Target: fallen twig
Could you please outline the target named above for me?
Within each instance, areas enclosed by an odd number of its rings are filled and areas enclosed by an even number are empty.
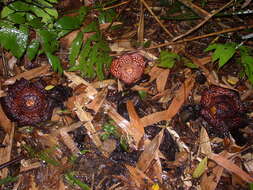
[[[219,9],[215,11],[213,11],[215,12],[211,14],[204,18],[204,20],[194,27],[185,33],[178,36],[172,39],[172,41],[175,41],[183,37],[188,35],[199,28],[212,18],[212,17],[227,7],[233,2],[233,0],[229,2]]]
[[[140,0],[148,10],[150,13],[155,19],[158,23],[163,29],[170,37],[175,37],[171,34],[172,33],[167,30],[167,29],[158,18],[154,13],[147,3],[146,2],[145,0]]]
[[[186,0],[177,0],[186,6],[190,8],[197,14],[201,17],[207,17],[211,15],[211,14],[206,11],[203,9],[199,7],[190,1]]]
[[[225,29],[221,31],[211,33],[203,35],[190,38],[174,42],[169,42],[153,46],[149,47],[150,48],[145,48],[149,50],[149,49],[153,49],[160,48],[166,46],[180,44],[178,43],[183,43],[196,40],[205,38],[218,35],[221,34],[232,32],[238,31],[240,30],[249,29],[253,28],[253,25],[247,25],[245,26],[240,26],[238,27]]]

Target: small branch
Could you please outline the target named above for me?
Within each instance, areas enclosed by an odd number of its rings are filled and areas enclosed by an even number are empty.
[[[119,3],[118,4],[107,7],[103,8],[103,10],[106,10],[118,7],[119,6],[126,4],[127,4],[132,0],[127,0],[129,1],[126,1]]]
[[[1,170],[12,165],[13,164],[15,164],[19,162],[26,157],[23,156],[25,155],[22,155],[18,157],[13,159],[14,160],[11,160],[0,165],[0,170]]]
[[[232,28],[227,29],[220,31],[216,32],[203,35],[190,38],[187,39],[174,42],[170,42],[162,44],[161,44],[147,48],[148,49],[153,49],[162,47],[170,45],[174,45],[176,44],[183,43],[196,40],[205,38],[209,37],[214,36],[225,33],[233,32],[246,29],[250,29],[253,28],[253,25],[248,25],[250,26],[243,26]]]
[[[199,15],[197,16],[204,17],[202,18],[210,16],[211,14],[206,11],[203,9],[192,3],[191,1],[187,0],[178,0],[178,1],[191,9],[197,14]]]
[[[233,0],[228,3],[224,5],[224,6],[217,10],[213,13],[208,16],[201,22],[197,25],[185,33],[176,37],[171,40],[174,41],[175,41],[179,39],[188,35],[199,28],[212,18],[212,17],[227,7],[233,2]]]
[[[170,37],[174,37],[166,28],[154,13],[149,6],[145,1],[146,0],[140,0],[148,10],[150,13],[155,19],[163,29]]]
[[[140,15],[138,27],[138,33],[137,31],[138,37],[138,42],[142,45],[143,45],[144,39],[144,10],[143,5],[140,1]]]

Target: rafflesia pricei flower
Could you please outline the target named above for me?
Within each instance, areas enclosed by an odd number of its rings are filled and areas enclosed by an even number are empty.
[[[238,92],[235,91],[230,89],[223,88],[218,86],[212,85],[210,88],[204,91],[201,98],[201,107],[202,105],[201,114],[202,116],[211,126],[216,127],[221,130],[226,131],[233,128],[234,127],[238,127],[243,123],[244,119],[244,113],[245,111],[242,103],[239,96]]]
[[[123,55],[118,58],[113,60],[112,65],[111,63],[110,71],[116,78],[121,79],[124,83],[129,84],[133,83],[139,80],[141,77],[144,71],[145,67],[145,62],[142,56],[137,53],[132,53],[134,54],[127,54]]]
[[[53,109],[54,108],[53,104],[53,100],[48,99],[46,90],[44,88],[45,86],[39,81],[35,82],[31,82],[23,78],[8,87],[7,96],[1,98],[1,104],[4,111],[8,118],[12,121],[17,122],[19,126],[28,125],[32,125],[41,122],[45,121],[51,118]]]

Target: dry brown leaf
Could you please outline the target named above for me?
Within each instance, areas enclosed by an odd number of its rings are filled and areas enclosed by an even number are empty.
[[[28,181],[30,182],[29,187],[30,187],[29,190],[39,190],[39,188],[38,188],[36,183],[35,180],[35,176],[34,175],[30,175],[31,180]]]
[[[208,173],[204,173],[201,178],[200,185],[202,190],[215,190],[219,181],[224,170],[224,168],[218,165],[214,167],[212,165],[211,168],[213,168],[209,175],[206,174]],[[223,156],[223,157],[228,158],[229,156],[229,155],[226,151],[219,154]],[[210,160],[208,165],[209,165],[213,164],[212,160],[210,163]]]
[[[206,174],[208,173],[204,173],[201,178],[200,185],[202,190],[215,190],[222,174],[224,170],[224,168],[220,166],[217,166],[213,168],[211,174],[209,175]]]
[[[100,139],[99,135],[96,130],[91,121],[93,120],[93,116],[88,112],[84,111],[83,106],[85,104],[80,104],[80,103],[78,100],[74,102],[75,106],[75,112],[80,121],[84,123],[84,125],[88,132],[89,137],[91,138],[93,142],[107,158],[108,156],[108,154],[100,149],[100,148],[102,145],[102,143]],[[98,105],[99,107],[99,104]]]
[[[132,127],[130,127],[130,123],[124,118],[111,106],[109,102],[106,102],[107,105],[106,105],[108,112],[109,113],[107,113],[110,118],[114,120],[115,123],[119,126],[122,133],[128,135],[126,136],[130,137],[132,138],[128,138],[128,142],[130,146],[136,149],[139,141],[142,137],[142,134],[136,129]]]
[[[251,152],[244,154],[240,157],[244,160],[243,164],[245,168],[249,173],[253,173],[253,162],[252,158],[253,156]]]
[[[170,71],[169,69],[164,69],[158,76],[156,80],[156,83],[158,92],[162,92],[166,89],[165,88],[167,81]]]
[[[154,184],[154,182],[140,170],[137,168],[133,167],[129,165],[125,165],[125,166],[128,170],[130,174],[132,179],[135,183],[137,187],[141,188],[143,185],[147,184],[147,182],[150,184]]]
[[[132,101],[127,101],[127,109],[129,114],[130,122],[131,127],[137,129],[141,136],[145,135],[144,134],[144,128],[136,111],[134,107],[134,105]]]
[[[149,177],[150,175],[152,179],[158,179],[161,184],[163,180],[163,171],[161,161],[158,154],[157,153],[154,160],[156,161],[152,164],[152,166],[149,171],[148,174],[149,172]]]
[[[114,42],[115,43],[109,45],[109,46],[111,50],[111,51],[120,53],[120,52],[131,49],[135,50],[132,48],[131,41],[128,39],[120,39],[122,40],[118,40]]]
[[[11,153],[13,141],[15,127],[13,123],[12,122],[11,131],[10,129],[10,134],[6,134],[4,139],[2,143],[3,144],[7,146],[5,147],[0,149],[0,164],[6,163],[6,162],[10,161],[11,155]],[[9,169],[5,168],[1,170],[0,171],[0,179],[6,178],[8,175],[8,170]]]
[[[174,99],[173,99],[171,104],[167,110],[167,114],[169,119],[170,119],[176,115],[185,101],[188,97],[194,85],[195,81],[194,77],[193,76],[189,76],[189,78],[184,81],[184,82],[176,93]]]
[[[69,126],[63,127],[61,128],[56,132],[57,134],[54,135],[58,135],[58,133],[57,132],[62,131],[67,132],[67,133],[76,129],[80,127],[81,127],[82,123],[81,121],[74,123]]]
[[[90,100],[86,95],[86,94],[84,91],[83,93],[73,96],[69,98],[68,99],[66,103],[67,108],[73,112],[75,111],[75,102],[79,101],[78,102],[78,104],[84,105],[88,103]]]
[[[95,88],[104,88],[112,85],[116,83],[116,81],[111,79],[107,79],[109,80],[97,81],[92,83],[92,86]]]
[[[156,78],[157,80],[157,77],[165,70],[163,69],[155,66],[147,73],[150,75],[150,79],[149,82],[151,82],[155,80]]]
[[[78,154],[80,151],[77,147],[75,143],[68,133],[69,132],[74,130],[78,128],[82,125],[82,122],[76,122],[69,126],[63,127],[58,130],[53,134],[51,135],[58,136],[59,133],[61,137],[63,142],[74,154]]]
[[[102,146],[100,147],[102,151],[106,152],[109,156],[117,147],[117,141],[114,139],[106,139],[105,141],[104,139]]]
[[[12,127],[12,123],[7,117],[3,111],[1,104],[0,107],[0,125],[4,130],[5,132],[9,134],[11,131]]]
[[[74,154],[78,154],[80,151],[75,144],[75,143],[68,133],[69,132],[74,130],[78,128],[82,125],[82,122],[78,122],[73,124],[72,125],[61,128],[53,135],[58,135],[58,133],[59,133],[64,143]]]
[[[34,134],[37,140],[39,140],[41,144],[45,146],[46,147],[56,147],[58,145],[58,141],[57,137],[51,134],[45,134],[40,131],[35,131]]]
[[[157,100],[163,97],[167,97],[170,96],[171,97],[172,96],[172,92],[171,89],[167,89],[162,92],[157,94],[152,97],[152,100]]]
[[[49,64],[46,64],[41,66],[19,74],[4,81],[3,85],[7,85],[14,84],[16,80],[18,80],[22,78],[24,78],[28,80],[38,77],[44,76],[45,75],[49,73],[50,68],[51,68]]]
[[[238,176],[246,182],[251,183],[253,182],[253,177],[252,177],[247,173],[240,168],[240,167],[235,164],[230,160],[229,160],[226,158],[217,154],[211,153],[208,157],[213,160],[218,164],[227,170],[231,172],[232,172]]]
[[[168,109],[164,111],[154,113],[149,115],[142,118],[141,117],[141,121],[144,127],[148,126],[163,120],[169,120],[176,115],[186,99],[189,95],[194,85],[195,80],[193,76],[192,76],[185,80],[185,81],[177,91],[173,100]]]
[[[65,185],[62,179],[59,180],[58,190],[66,190]]]
[[[141,117],[141,121],[144,127],[147,127],[148,126],[164,120],[167,120],[172,119],[167,117],[167,112],[166,110],[164,111],[156,112],[147,116],[146,116],[142,118]]]
[[[92,117],[91,113],[90,113],[86,111],[84,111],[83,106],[84,108],[83,98],[82,96],[78,96],[75,101],[74,103],[75,107],[73,111],[75,112],[80,121],[85,122],[92,121],[93,117]]]
[[[86,86],[87,86],[86,91],[86,97],[87,95],[90,99],[94,99],[94,95],[98,93],[97,92],[95,88],[88,82],[84,80],[84,79],[77,75],[73,72],[68,72],[64,71],[64,75],[70,80],[72,81],[73,85],[77,86],[83,84]]]
[[[108,92],[107,88],[105,88],[100,91],[98,93],[93,101],[85,106],[86,107],[93,110],[96,114],[97,113],[99,109],[100,109],[103,104],[105,99],[106,99],[107,93]]]
[[[144,150],[140,156],[140,157],[137,163],[137,168],[144,172],[147,170],[151,163],[158,153],[160,144],[161,144],[162,139],[164,131],[165,130],[161,130],[151,142],[145,146]]]
[[[6,92],[2,90],[0,90],[0,97],[6,96]]]
[[[139,53],[147,59],[150,60],[156,60],[159,58],[157,57],[153,54],[147,51],[143,50],[138,50],[138,54]]]
[[[86,122],[84,125],[84,126],[87,130],[89,132],[87,132],[89,136],[92,140],[93,142],[96,146],[103,154],[106,158],[107,157],[110,155],[106,152],[102,150],[104,149],[101,149],[102,145],[102,143],[100,139],[99,132],[98,134],[95,128],[91,122]]]
[[[176,153],[176,156],[175,161],[166,161],[166,167],[171,168],[179,167],[185,164],[188,159],[189,155],[190,154],[185,151],[181,151],[181,152]]]
[[[207,156],[212,153],[212,150],[210,140],[206,130],[204,127],[202,127],[200,133],[200,152],[203,154],[207,155]]]
[[[219,83],[213,74],[210,72],[209,71],[204,65],[211,61],[211,59],[208,55],[208,57],[202,58],[201,59],[193,57],[190,57],[194,64],[198,65],[202,70],[207,79],[211,84],[218,85]]]
[[[71,137],[66,131],[62,130],[62,132],[60,129],[60,135],[63,141],[63,142],[69,149],[73,154],[77,155],[81,152],[80,151],[76,145],[74,141]]]
[[[23,164],[21,165],[20,172],[27,172],[27,171],[41,167],[41,163],[40,162],[36,162],[34,163],[29,163],[29,165],[27,166],[23,166]]]
[[[123,90],[123,86],[120,80],[118,78],[117,83],[118,92],[124,91]]]
[[[145,87],[137,85],[136,85],[130,89],[134,90],[132,91],[143,91],[149,93],[150,89],[149,88],[151,87]]]

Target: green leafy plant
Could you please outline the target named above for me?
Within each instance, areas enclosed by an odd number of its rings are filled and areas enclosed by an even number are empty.
[[[104,131],[101,135],[101,139],[104,140],[108,139],[111,135],[112,136],[118,137],[118,132],[117,134],[116,126],[110,122],[107,123],[102,127]]]
[[[176,61],[180,60],[180,56],[174,53],[165,51],[161,51],[159,59],[160,64],[158,66],[166,68],[172,68],[176,62]]]
[[[252,85],[253,83],[253,55],[252,57],[253,53],[253,50],[245,46],[242,46],[238,49],[240,49],[241,60],[241,64],[243,65],[245,72],[246,76],[247,76],[249,81],[250,81]]]
[[[121,149],[127,152],[129,151],[129,144],[127,143],[127,139],[123,136],[121,136],[120,141],[120,145]]]
[[[165,68],[169,68],[169,69],[173,68],[176,63],[178,62],[182,62],[185,66],[193,69],[198,68],[198,66],[193,63],[188,59],[185,57],[178,55],[178,54],[166,51],[161,51],[159,58],[159,62],[158,66]]]
[[[72,185],[76,185],[78,186],[83,190],[90,190],[90,187],[86,184],[82,182],[82,181],[78,179],[74,176],[74,172],[69,172],[64,175],[66,180],[67,180],[68,183]]]
[[[229,62],[230,59],[234,57],[236,53],[239,55],[240,59],[239,63],[244,67],[244,71],[249,80],[253,85],[253,49],[246,46],[242,46],[235,43],[217,44],[216,43],[208,46],[208,48],[204,51],[210,51],[214,50],[214,52],[212,55],[212,62],[219,61],[218,65],[219,67],[220,68]]]
[[[13,1],[2,8],[1,12],[0,27],[0,44],[3,48],[12,52],[15,57],[20,58],[24,55],[31,61],[39,54],[45,54],[47,57],[49,62],[52,66],[53,70],[62,73],[63,70],[60,61],[59,57],[54,54],[58,51],[59,45],[59,39],[63,36],[75,29],[80,28],[82,24],[84,19],[88,12],[88,7],[81,7],[78,15],[74,16],[64,16],[58,19],[58,13],[54,6],[59,0],[26,0],[22,1],[18,0],[17,1]],[[30,34],[35,34],[36,38],[31,38],[31,41],[29,40]]]
[[[198,178],[204,173],[207,168],[208,159],[206,156],[205,158],[201,160],[201,161],[196,168],[193,173],[193,178]]]
[[[146,91],[144,91],[140,90],[139,92],[138,90],[138,93],[142,100],[144,100],[147,96],[148,95]]]
[[[72,44],[70,54],[70,64],[71,66],[70,71],[80,71],[82,75],[89,78],[93,78],[97,76],[99,80],[103,80],[105,78],[104,73],[104,69],[108,68],[111,63],[112,58],[109,54],[111,50],[106,42],[103,38],[103,36],[99,28],[99,24],[111,23],[116,17],[116,12],[112,9],[107,10],[103,10],[102,7],[103,7],[113,2],[114,1],[109,1],[102,4],[96,3],[95,8],[99,10],[99,14],[97,20],[95,20],[85,27],[77,36],[75,40]],[[83,41],[83,34],[92,32],[95,33],[85,41]]]
[[[29,154],[32,158],[38,158],[40,160],[45,161],[45,162],[54,166],[60,166],[60,162],[58,162],[52,155],[53,150],[54,152],[54,148],[46,149],[39,151],[36,150],[31,147],[32,146],[25,145],[24,147]]]
[[[236,51],[236,45],[235,43],[217,44],[216,43],[208,46],[209,47],[205,49],[205,51],[209,51],[214,50],[214,52],[212,56],[212,62],[219,60],[219,67],[221,67],[227,63],[233,56]]]
[[[98,6],[100,14],[97,20],[91,23],[84,28],[81,28],[85,18],[90,8],[85,7],[81,7],[75,16],[63,16],[58,19],[58,13],[54,6],[54,4],[58,2],[57,0],[27,0],[21,1],[17,0],[10,3],[4,7],[1,12],[0,33],[0,44],[3,48],[11,51],[15,57],[20,58],[24,55],[31,61],[39,54],[45,54],[54,71],[61,73],[63,72],[59,57],[55,55],[59,48],[59,39],[68,33],[76,29],[81,29],[81,30],[72,43],[69,55],[70,67],[70,71],[79,71],[84,76],[90,78],[97,76],[100,80],[104,79],[104,69],[109,66],[111,62],[111,58],[109,55],[110,49],[108,45],[105,41],[99,29],[99,24],[102,24],[106,22],[112,22],[116,14],[111,10],[104,11]],[[84,33],[88,33],[93,32],[95,33],[84,42],[83,39]],[[36,32],[36,38],[29,41],[29,34]]]
[[[78,34],[72,43],[70,50],[70,54],[69,57],[71,68],[68,70],[73,71],[80,71],[82,75],[91,78],[95,77],[97,75],[100,80],[104,80],[104,67],[108,67],[110,64],[112,59],[109,55],[110,49],[108,45],[103,39],[98,27],[98,23],[97,22],[93,22],[88,25],[81,31]],[[88,38],[84,43],[83,39],[83,34],[88,32],[94,32],[94,34]]]
[[[14,176],[16,177],[8,176],[2,179],[0,179],[0,185],[4,185],[9,183],[16,182],[18,179],[18,177]]]
[[[249,183],[249,189],[252,190],[253,190],[253,183]]]
[[[126,151],[126,153],[129,149],[129,146],[127,142],[127,137],[123,136],[125,135],[121,135],[117,132],[117,128],[111,119],[110,121],[106,123],[102,126],[103,132],[100,136],[100,137],[103,141],[109,139],[107,138],[113,137],[119,140],[119,144],[122,150]]]

